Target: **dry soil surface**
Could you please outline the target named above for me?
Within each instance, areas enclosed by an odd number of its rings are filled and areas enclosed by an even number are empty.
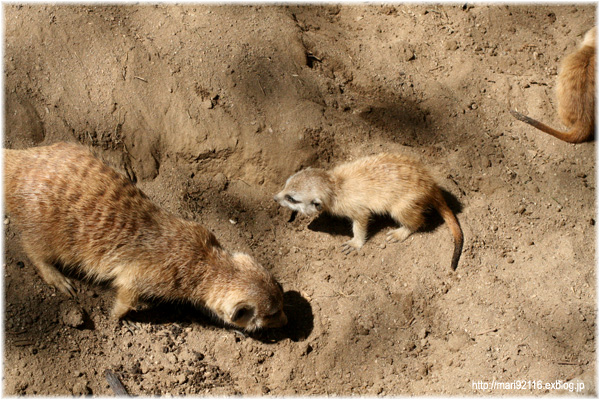
[[[595,193],[595,141],[571,146],[515,120],[508,112],[513,108],[560,128],[554,92],[560,61],[575,48],[595,21],[595,5],[537,6],[505,5],[387,5],[363,6],[198,6],[192,5],[92,6],[4,5],[5,148],[46,145],[62,140],[82,143],[131,179],[156,203],[175,214],[199,221],[215,233],[226,249],[251,253],[283,283],[289,325],[282,329],[249,335],[219,324],[189,305],[151,303],[131,317],[140,324],[137,330],[114,322],[108,317],[114,294],[112,288],[77,279],[78,296],[72,301],[42,282],[20,246],[17,227],[5,217],[4,306],[4,394],[112,395],[104,370],[113,371],[131,394],[294,395],[557,394],[557,381],[584,383],[586,393],[595,393],[596,350]],[[290,212],[271,200],[290,174],[306,166],[327,167],[382,151],[413,153],[428,165],[444,190],[464,230],[465,246],[457,271],[449,270],[453,243],[448,227],[432,212],[426,227],[401,244],[382,244],[393,222],[381,217],[371,225],[370,239],[358,254],[343,256],[339,246],[351,237],[350,222],[326,216],[289,220]],[[511,388],[484,386],[484,382],[513,383]]]

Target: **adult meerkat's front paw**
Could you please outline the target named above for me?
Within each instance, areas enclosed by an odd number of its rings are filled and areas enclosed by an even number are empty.
[[[60,272],[53,267],[37,264],[38,270],[44,281],[66,295],[72,298],[76,297],[76,289],[73,283],[73,281],[65,276]]]
[[[72,298],[76,296],[77,291],[71,279],[61,275],[54,276],[54,281],[52,284],[59,290],[63,293]]]

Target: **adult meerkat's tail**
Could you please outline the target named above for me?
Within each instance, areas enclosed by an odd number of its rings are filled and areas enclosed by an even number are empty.
[[[510,112],[515,118],[557,138],[566,142],[573,143],[580,143],[588,140],[592,132],[592,128],[588,126],[584,126],[579,121],[567,132],[558,131],[548,126],[541,122],[512,110]]]
[[[463,247],[463,233],[459,223],[456,217],[445,201],[440,190],[438,195],[434,201],[434,207],[439,213],[448,226],[454,239],[455,245],[451,265],[452,270],[456,270]]]

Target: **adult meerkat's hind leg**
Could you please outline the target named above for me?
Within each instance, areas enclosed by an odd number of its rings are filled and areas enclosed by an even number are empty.
[[[136,308],[138,300],[138,293],[126,287],[122,286],[118,286],[115,300],[111,314],[112,318],[119,320],[123,318],[128,312]]]

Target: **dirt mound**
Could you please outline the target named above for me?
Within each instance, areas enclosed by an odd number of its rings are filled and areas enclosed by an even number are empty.
[[[290,323],[285,329],[250,336],[219,325],[189,305],[151,304],[134,316],[141,326],[135,331],[108,319],[113,296],[112,289],[77,280],[78,297],[70,301],[41,281],[18,243],[18,234],[7,217],[5,221],[5,311],[4,394],[111,395],[104,371],[113,370],[131,394],[275,395],[536,394],[559,392],[526,383],[523,390],[479,387],[476,382],[584,382],[586,393],[595,392],[595,142],[569,146],[513,119],[508,110],[513,108],[558,127],[554,93],[558,65],[594,23],[594,5],[550,6],[350,6],[92,6],[6,5],[5,10],[5,147],[20,148],[65,140],[83,143],[132,180],[158,204],[177,214],[204,223],[229,250],[249,252],[276,275],[286,291],[285,304]],[[465,246],[457,272],[449,271],[453,240],[440,218],[433,214],[427,227],[401,244],[383,245],[391,221],[379,218],[371,225],[370,239],[360,253],[344,257],[339,247],[352,234],[347,221],[325,216],[288,221],[290,214],[271,200],[290,174],[306,166],[326,167],[385,150],[419,155],[439,180],[465,232]]]

